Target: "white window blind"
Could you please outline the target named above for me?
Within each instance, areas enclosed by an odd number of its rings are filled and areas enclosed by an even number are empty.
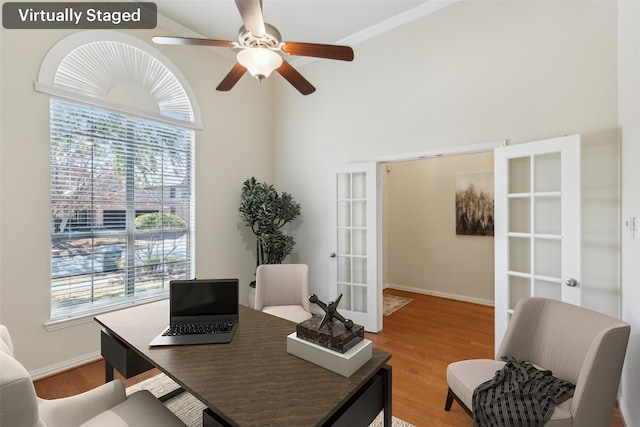
[[[50,104],[51,275],[51,319],[56,320],[90,314],[116,306],[167,294],[170,279],[191,278],[193,269],[194,228],[193,165],[194,136],[192,131],[179,126],[163,124],[85,105],[52,98]]]

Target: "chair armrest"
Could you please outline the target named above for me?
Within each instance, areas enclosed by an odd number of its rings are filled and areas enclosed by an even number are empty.
[[[40,417],[48,427],[71,427],[80,425],[99,414],[125,401],[126,399],[126,394],[123,382],[117,379],[86,392],[76,395],[64,398],[50,400],[38,399]]]

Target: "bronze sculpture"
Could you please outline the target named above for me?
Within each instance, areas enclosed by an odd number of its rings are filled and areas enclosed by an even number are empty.
[[[342,293],[335,301],[330,301],[328,305],[319,300],[315,294],[313,294],[309,297],[309,301],[316,304],[322,308],[326,312],[318,328],[320,330],[330,321],[331,321],[335,318],[343,323],[346,329],[352,329],[353,325],[353,321],[349,319],[345,319],[337,310],[338,305],[343,295]]]

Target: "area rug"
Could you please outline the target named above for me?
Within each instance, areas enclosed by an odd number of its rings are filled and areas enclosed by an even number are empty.
[[[410,303],[413,299],[392,295],[388,295],[384,294],[383,297],[383,315],[388,316]]]
[[[181,419],[188,427],[202,427],[202,411],[206,406],[186,391],[166,401],[165,405]],[[163,373],[131,386],[126,389],[128,395],[136,391],[144,389],[148,390],[157,397],[161,396],[178,388],[177,384]],[[392,424],[393,427],[416,427],[411,424],[393,417]],[[383,414],[382,411],[369,427],[383,427]]]

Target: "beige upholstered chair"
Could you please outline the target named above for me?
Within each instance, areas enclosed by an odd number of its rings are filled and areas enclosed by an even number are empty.
[[[520,301],[516,306],[495,360],[469,360],[452,363],[447,367],[447,380],[449,388],[445,410],[449,411],[454,399],[471,414],[473,392],[478,385],[493,378],[494,374],[504,366],[502,356],[529,362],[541,369],[549,370],[557,377],[568,381],[576,386],[573,397],[555,407],[550,419],[544,427],[606,427],[610,425],[618,390],[619,382],[630,331],[628,324],[603,314],[558,301],[540,298],[527,298]]]
[[[32,381],[26,369],[13,357],[14,347],[8,331],[4,325],[0,325],[0,425],[10,427],[123,427],[127,426],[146,427],[186,427],[181,421],[147,390],[139,391],[126,398],[124,384],[118,379],[81,394],[61,399],[45,400],[37,397]]]
[[[312,317],[310,310],[309,295],[308,266],[304,264],[268,264],[258,266],[256,276],[255,309],[299,323]]]

